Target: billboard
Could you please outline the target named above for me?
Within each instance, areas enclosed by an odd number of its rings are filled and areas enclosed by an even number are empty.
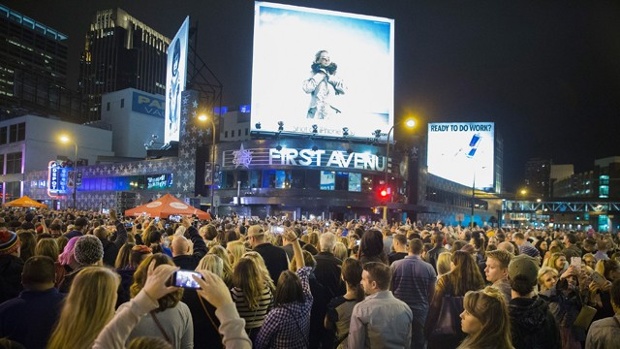
[[[427,164],[429,173],[469,187],[474,186],[478,189],[487,190],[494,187],[494,122],[472,122],[470,123],[429,123],[428,129]]]
[[[324,137],[342,137],[344,128],[348,129],[348,137],[371,138],[374,130],[379,129],[386,133],[393,124],[394,64],[394,21],[391,19],[260,2],[256,2],[255,9],[254,47],[253,61],[251,123],[252,131],[314,134]]]
[[[174,141],[179,141],[181,110],[181,92],[185,90],[187,74],[187,63],[189,24],[189,17],[188,15],[173,39],[167,51],[166,95],[165,118],[165,144]]]

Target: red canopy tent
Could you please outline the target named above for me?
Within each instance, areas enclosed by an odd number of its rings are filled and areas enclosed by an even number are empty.
[[[32,199],[27,196],[23,196],[23,197],[17,199],[6,203],[3,205],[10,207],[30,207],[43,208],[47,208],[47,205],[43,204]]]
[[[125,211],[125,216],[138,216],[144,214],[153,217],[167,218],[171,215],[184,215],[188,216],[195,215],[200,219],[210,220],[211,218],[210,213],[200,210],[188,205],[170,194],[166,194],[157,200],[148,203]]]

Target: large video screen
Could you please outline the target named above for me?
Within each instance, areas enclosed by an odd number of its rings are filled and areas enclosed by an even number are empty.
[[[171,43],[167,51],[166,95],[165,118],[165,142],[168,143],[172,141],[179,141],[179,136],[181,124],[180,120],[181,116],[181,92],[185,90],[186,85],[187,71],[188,36],[189,30],[189,15],[184,21]]]
[[[394,36],[394,21],[390,19],[262,2],[256,2],[255,9],[254,46],[252,88],[252,131],[314,134],[325,137],[342,137],[345,127],[349,137],[373,138],[373,131],[379,129],[386,133],[393,124]]]
[[[474,185],[477,189],[488,190],[494,188],[494,122],[473,122],[471,123],[429,123],[428,128],[428,142],[427,159],[428,173],[470,187]]]

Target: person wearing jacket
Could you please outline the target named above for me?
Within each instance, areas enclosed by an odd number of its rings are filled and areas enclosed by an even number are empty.
[[[549,309],[549,304],[536,294],[535,287],[537,281],[538,267],[533,259],[525,255],[514,257],[509,265],[508,270],[512,298],[508,304],[511,325],[513,346],[517,349],[533,349],[542,348],[557,349],[561,348],[560,332],[553,316]]]

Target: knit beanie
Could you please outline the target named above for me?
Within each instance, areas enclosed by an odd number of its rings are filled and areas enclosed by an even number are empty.
[[[16,233],[6,230],[0,230],[0,255],[8,255],[13,253],[17,251],[20,245],[20,241]]]
[[[65,246],[62,253],[58,255],[58,262],[62,265],[69,265],[71,262],[71,258],[74,257],[74,253],[75,245],[78,240],[81,236],[77,236],[70,239],[69,240]]]
[[[77,262],[82,265],[91,265],[97,262],[103,258],[103,246],[100,240],[96,237],[92,235],[86,235],[79,238],[75,244],[74,253],[74,257]]]

